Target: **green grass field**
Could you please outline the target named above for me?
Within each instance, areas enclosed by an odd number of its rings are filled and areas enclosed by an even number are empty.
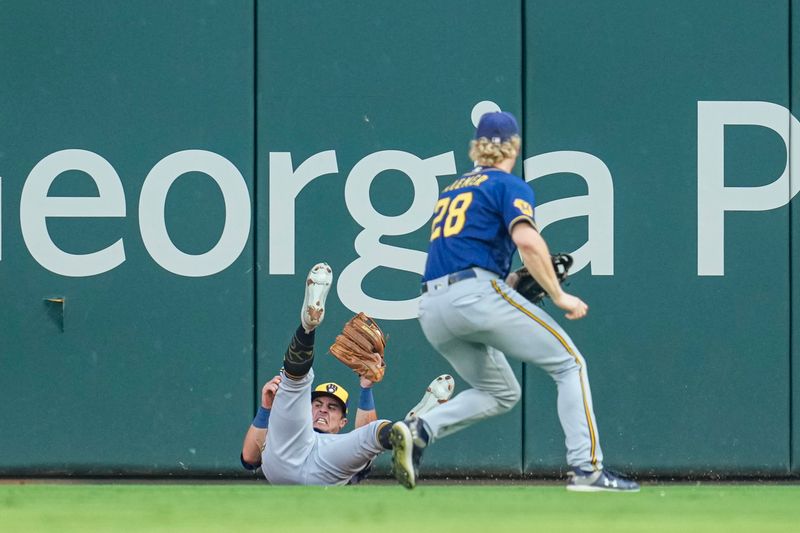
[[[691,532],[800,532],[800,485],[646,485],[639,494],[575,494],[566,492],[562,485],[424,485],[411,492],[393,485],[369,485],[357,487],[275,487],[253,484],[55,484],[0,484],[0,532],[71,531],[79,532],[96,531],[228,531],[239,533],[247,531],[382,532],[408,531],[417,533],[478,531],[496,533],[511,531],[622,532]]]

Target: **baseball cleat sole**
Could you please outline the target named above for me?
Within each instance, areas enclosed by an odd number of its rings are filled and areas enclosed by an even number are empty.
[[[326,263],[318,263],[312,267],[307,276],[303,306],[301,310],[301,323],[304,329],[309,332],[319,326],[324,318],[326,299],[332,284],[333,275],[331,267]]]
[[[454,379],[451,375],[445,374],[439,376],[431,382],[419,403],[407,413],[405,418],[408,419],[416,417],[420,417],[437,406],[448,401],[452,396],[455,388]]]
[[[392,445],[392,473],[399,483],[407,489],[413,489],[416,484],[416,473],[413,462],[413,441],[411,431],[404,422],[396,422],[392,427],[389,435],[389,439]]]

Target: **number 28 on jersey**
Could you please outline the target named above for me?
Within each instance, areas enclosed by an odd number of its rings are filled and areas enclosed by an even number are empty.
[[[448,197],[441,198],[437,203],[434,212],[430,241],[433,241],[441,236],[448,237],[458,234],[464,227],[466,220],[466,212],[473,199],[473,192],[470,191],[459,194],[452,198]]]

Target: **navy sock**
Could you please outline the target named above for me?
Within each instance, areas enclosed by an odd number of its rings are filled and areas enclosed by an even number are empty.
[[[314,355],[313,351],[314,345],[314,330],[307,334],[301,325],[294,334],[289,346],[285,353],[283,367],[285,372],[289,377],[300,378],[306,375],[312,367]]]
[[[295,332],[295,336],[298,340],[298,342],[304,346],[309,348],[313,348],[315,339],[315,329],[308,333],[307,334],[301,324]]]
[[[417,430],[418,435],[420,439],[424,442],[426,447],[430,440],[429,434],[422,419],[418,419]]]
[[[388,422],[386,422],[379,427],[377,434],[379,443],[384,449],[389,450],[393,448],[389,439],[389,435],[391,430],[392,424]]]

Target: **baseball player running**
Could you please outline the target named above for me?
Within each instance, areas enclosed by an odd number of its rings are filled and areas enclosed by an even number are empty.
[[[358,482],[366,477],[374,457],[392,447],[389,438],[391,422],[377,418],[372,390],[373,381],[360,377],[361,393],[353,432],[339,434],[347,422],[348,392],[335,382],[324,383],[311,390],[313,380],[314,332],[324,318],[325,301],[332,282],[332,271],[326,263],[314,265],[307,278],[304,302],[301,312],[301,323],[285,353],[282,372],[266,383],[262,389],[261,407],[246,434],[242,447],[241,462],[246,469],[254,470],[261,466],[264,475],[272,484],[338,485]],[[426,412],[448,399],[452,393],[452,376],[441,376],[432,382],[416,410]]]
[[[415,487],[419,461],[425,446],[483,419],[509,411],[519,400],[522,392],[505,355],[542,367],[556,381],[558,414],[566,439],[567,461],[571,468],[566,489],[577,491],[639,491],[638,484],[604,469],[585,360],[568,335],[545,311],[520,296],[504,279],[509,274],[513,252],[518,249],[525,266],[569,320],[584,318],[589,308],[579,297],[564,292],[556,277],[547,245],[538,232],[534,219],[534,195],[527,183],[511,173],[521,149],[517,120],[509,113],[495,112],[482,115],[470,146],[470,157],[478,166],[442,190],[435,208],[419,309],[419,321],[427,339],[472,387],[433,411],[394,424],[391,433],[395,477],[407,488]]]

